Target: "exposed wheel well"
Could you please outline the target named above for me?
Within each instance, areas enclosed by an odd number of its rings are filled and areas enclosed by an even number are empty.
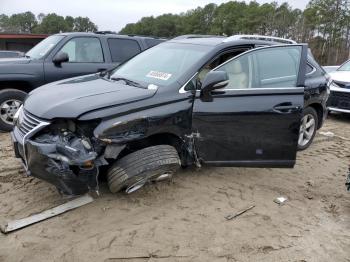
[[[314,103],[307,106],[310,107],[311,107],[317,112],[318,118],[317,128],[319,129],[322,125],[323,118],[323,114],[324,114],[322,105],[318,103]]]
[[[31,85],[27,82],[23,81],[1,81],[0,84],[0,90],[9,89],[17,89],[25,92],[28,93],[33,89]]]
[[[174,147],[177,151],[181,159],[184,151],[183,149],[184,141],[182,140],[177,136],[173,134],[169,133],[162,133],[160,134],[156,134],[140,140],[129,142],[123,151],[118,155],[118,159],[128,154],[147,147],[158,145],[170,145]]]

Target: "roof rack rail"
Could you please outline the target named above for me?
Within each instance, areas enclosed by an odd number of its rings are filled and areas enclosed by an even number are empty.
[[[97,32],[93,32],[96,34],[118,34],[114,31],[95,31]]]
[[[184,35],[178,36],[172,39],[175,40],[185,39],[198,38],[223,38],[226,36],[214,35],[201,35],[191,34],[187,34],[189,35]]]
[[[278,37],[271,36],[255,35],[235,35],[228,37],[222,42],[227,42],[235,40],[243,39],[258,40],[269,41],[278,43],[289,44],[296,44],[297,42],[293,40],[289,39],[282,38]]]

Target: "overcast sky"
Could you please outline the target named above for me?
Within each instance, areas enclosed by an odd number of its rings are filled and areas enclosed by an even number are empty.
[[[107,30],[118,31],[123,28],[126,24],[136,22],[144,16],[155,16],[166,13],[181,13],[199,6],[204,6],[209,3],[214,3],[219,4],[229,1],[221,0],[145,0],[0,0],[0,14],[4,13],[8,15],[21,12],[30,11],[36,15],[40,13],[47,13],[54,12],[60,15],[65,16],[69,15],[74,17],[78,16],[89,17],[94,23],[98,25],[99,30]],[[295,8],[304,9],[309,0],[276,0],[278,3],[287,2]],[[266,0],[256,0],[260,3],[273,2]]]

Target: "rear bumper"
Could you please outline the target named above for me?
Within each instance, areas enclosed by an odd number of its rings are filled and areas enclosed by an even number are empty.
[[[49,157],[44,153],[48,146],[48,144],[43,144],[27,139],[23,145],[23,140],[15,128],[11,133],[11,138],[13,143],[13,147],[16,157],[21,159],[24,166],[27,172],[27,174],[43,180],[53,185],[61,192],[68,195],[79,195],[88,192],[90,188],[96,187],[96,169],[87,171],[83,174],[82,172],[77,174],[73,172],[70,166],[60,161],[55,160]],[[26,157],[23,157],[25,153]]]

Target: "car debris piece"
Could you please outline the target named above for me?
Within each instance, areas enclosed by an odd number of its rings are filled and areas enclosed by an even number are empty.
[[[320,134],[327,137],[333,137],[336,135],[332,132],[328,131],[324,132],[326,131],[320,131],[319,134]]]
[[[280,205],[283,205],[288,199],[285,197],[278,197],[273,201],[276,203]]]
[[[318,133],[320,134],[327,137],[333,138],[333,137],[341,139],[341,140],[350,141],[350,139],[342,136],[337,135],[332,132],[329,131],[325,132],[322,131]]]
[[[86,194],[86,195],[76,198],[70,201],[58,206],[51,209],[46,210],[40,213],[24,218],[16,220],[10,221],[4,225],[0,225],[0,231],[6,234],[33,224],[47,219],[58,215],[68,211],[74,209],[92,202],[94,200],[90,195]]]
[[[347,179],[345,184],[347,189],[347,191],[349,191],[350,193],[350,167],[349,167]]]
[[[231,220],[239,216],[252,209],[256,206],[254,205],[253,205],[249,207],[245,209],[244,209],[233,215],[229,215],[225,217],[227,221],[228,220]]]

